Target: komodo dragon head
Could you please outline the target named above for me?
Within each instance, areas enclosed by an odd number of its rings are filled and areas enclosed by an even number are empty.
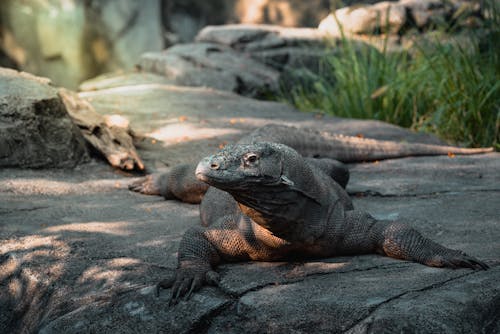
[[[196,175],[198,179],[218,188],[229,192],[236,191],[249,191],[254,192],[260,188],[264,187],[284,185],[290,185],[293,183],[284,173],[284,156],[285,151],[293,151],[292,149],[280,144],[270,143],[256,143],[258,144],[232,145],[227,146],[217,154],[202,159],[198,165],[196,171]],[[286,152],[291,156],[294,152]]]
[[[198,165],[196,171],[196,177],[200,180],[231,194],[239,204],[242,212],[264,227],[279,234],[280,230],[290,229],[290,224],[301,224],[311,217],[311,211],[316,210],[319,215],[321,198],[325,197],[322,193],[326,187],[319,184],[310,167],[296,151],[285,145],[268,142],[236,145],[227,146],[217,154],[203,159]]]

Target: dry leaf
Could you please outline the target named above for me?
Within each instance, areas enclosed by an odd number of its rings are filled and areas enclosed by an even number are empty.
[[[383,95],[387,91],[389,87],[387,84],[376,89],[370,96],[371,99],[375,99]]]

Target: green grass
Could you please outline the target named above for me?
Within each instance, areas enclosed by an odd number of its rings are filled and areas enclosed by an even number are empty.
[[[291,103],[302,110],[313,110],[344,117],[377,119],[421,131],[431,132],[449,141],[472,147],[485,146],[494,146],[500,148],[499,132],[500,126],[500,45],[500,22],[497,7],[487,13],[483,28],[470,31],[467,44],[462,40],[441,42],[438,38],[430,42],[418,42],[409,50],[402,52],[389,52],[385,45],[381,50],[368,46],[361,47],[356,43],[344,37],[340,46],[322,61],[320,74],[308,73],[296,85],[282,93],[281,98]]]

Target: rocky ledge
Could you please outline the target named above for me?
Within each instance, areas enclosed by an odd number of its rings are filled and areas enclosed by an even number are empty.
[[[173,274],[180,238],[186,229],[199,223],[197,206],[129,192],[126,186],[135,179],[133,175],[113,169],[98,159],[71,169],[31,169],[3,168],[0,172],[0,332],[79,333],[129,333],[146,332],[169,333],[272,333],[283,332],[306,333],[398,333],[402,332],[439,333],[474,332],[494,333],[500,331],[500,288],[498,281],[500,270],[500,227],[498,215],[500,192],[500,153],[466,157],[452,156],[408,158],[350,165],[352,180],[348,188],[356,206],[380,218],[403,220],[448,247],[461,249],[487,262],[492,268],[486,271],[438,269],[374,255],[330,258],[299,262],[226,264],[218,269],[222,277],[221,288],[205,287],[190,300],[168,307],[169,289],[156,298],[153,287],[159,280]],[[284,104],[260,101],[208,88],[174,86],[149,77],[137,79],[129,77],[126,84],[80,93],[79,97],[103,114],[118,113],[129,120],[136,133],[138,152],[149,170],[167,170],[177,163],[195,161],[253,129],[267,123],[282,123],[374,138],[428,142],[440,142],[434,138],[380,122],[348,120],[299,112]]]
[[[500,174],[500,153],[468,156],[415,157],[349,165],[352,177],[347,189],[356,206],[381,219],[401,219],[447,247],[461,249],[490,264],[488,271],[439,269],[383,257],[370,255],[285,262],[257,262],[226,264],[218,268],[222,278],[220,288],[205,287],[189,300],[170,307],[168,289],[155,297],[154,284],[175,272],[178,243],[187,229],[200,223],[198,206],[130,192],[126,187],[142,172],[165,171],[180,163],[193,163],[260,126],[271,122],[371,138],[413,142],[442,143],[438,138],[381,122],[342,119],[318,114],[304,114],[285,104],[255,100],[280,87],[287,69],[316,68],[325,51],[325,36],[335,35],[339,31],[330,17],[318,29],[286,28],[262,25],[234,25],[204,28],[194,43],[175,46],[164,51],[145,53],[138,62],[138,70],[95,78],[84,83],[79,94],[53,88],[47,80],[10,70],[0,69],[0,264],[0,333],[290,333],[409,333],[500,333],[500,242]],[[387,30],[400,44],[402,34],[413,21],[422,32],[437,24],[440,18],[453,19],[457,13],[468,14],[468,23],[473,24],[478,10],[468,1],[419,1],[401,0],[337,11],[337,19],[362,22],[363,30],[346,25],[350,37],[362,42],[364,33]],[[373,20],[384,12],[393,15],[384,21]]]

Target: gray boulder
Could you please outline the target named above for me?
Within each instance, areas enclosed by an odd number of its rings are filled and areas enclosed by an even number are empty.
[[[175,80],[169,79],[164,76],[147,72],[134,70],[126,72],[120,71],[103,74],[91,79],[82,82],[79,87],[79,91],[92,91],[116,87],[121,87],[130,85],[153,84],[158,84],[171,85],[175,84]]]
[[[308,28],[292,28],[269,25],[233,24],[232,25],[214,26],[208,26],[201,30],[195,39],[200,42],[216,43],[229,46],[233,48],[249,55],[253,58],[281,72],[286,70],[302,68],[317,69],[319,63],[328,51],[326,48],[328,35],[318,29]]]
[[[433,28],[437,26],[446,27],[457,21],[460,24],[470,24],[468,19],[480,16],[480,5],[477,1],[465,0],[439,1],[441,0],[402,0],[394,2],[385,1],[373,4],[357,5],[342,8],[337,10],[323,19],[319,25],[319,30],[334,36],[341,36],[342,32],[348,35],[357,34],[373,34],[381,31],[395,34],[400,33],[405,29],[412,28],[424,29]]]
[[[162,52],[152,52],[143,54],[139,62],[140,68],[145,71],[160,74],[174,81],[176,85],[191,86],[204,86],[226,91],[230,91],[247,96],[256,97],[268,91],[276,91],[278,85],[279,73],[273,69],[256,61],[247,55],[234,50],[227,46],[210,43],[193,43],[176,45]]]
[[[46,167],[71,167],[88,158],[84,140],[79,130],[72,122],[58,94],[57,90],[49,85],[49,80],[13,70],[0,68],[0,167],[9,167],[37,168]]]
[[[403,26],[406,22],[406,8],[399,3],[385,1],[376,4],[356,7],[346,7],[339,9],[333,14],[328,15],[319,25],[319,29],[334,36],[340,36],[344,33],[349,34],[370,34],[378,30],[382,30],[397,33]]]
[[[328,35],[314,28],[291,28],[272,25],[240,24],[229,24],[218,26],[208,26],[201,30],[196,37],[197,42],[215,43],[229,46],[237,50],[249,52],[277,48],[287,46],[323,46],[325,43],[325,39]]]
[[[459,21],[466,18],[479,17],[481,9],[479,1],[463,0],[444,1],[434,0],[400,0],[400,2],[407,10],[412,21],[419,29],[424,29],[433,25],[442,26],[450,23],[450,21],[455,20]],[[462,20],[465,22],[458,22],[461,23],[467,23],[467,20]]]

